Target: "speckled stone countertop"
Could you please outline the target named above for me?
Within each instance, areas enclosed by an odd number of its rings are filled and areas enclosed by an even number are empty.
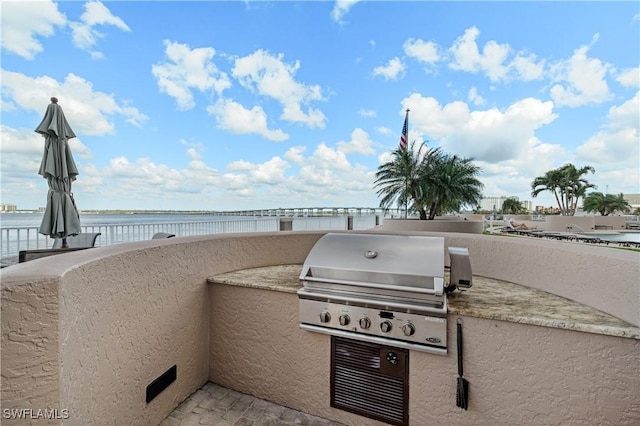
[[[448,310],[450,314],[534,325],[629,338],[640,339],[640,329],[615,317],[585,305],[539,290],[508,282],[478,276],[474,276],[473,286],[465,292],[457,291],[448,295]],[[299,275],[303,265],[281,265],[241,270],[227,273],[208,278],[209,283],[223,284],[294,293],[300,288]]]

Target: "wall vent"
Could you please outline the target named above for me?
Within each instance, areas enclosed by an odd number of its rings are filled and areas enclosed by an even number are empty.
[[[172,383],[176,380],[177,374],[177,367],[178,366],[174,365],[148,385],[146,389],[146,402],[147,404],[153,400],[157,396]]]
[[[332,336],[331,341],[331,406],[337,408],[391,424],[402,426],[408,425],[409,421],[408,408],[408,386],[409,350]]]

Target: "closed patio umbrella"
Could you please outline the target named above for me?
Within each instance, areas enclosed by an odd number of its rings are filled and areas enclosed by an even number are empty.
[[[72,183],[76,178],[78,171],[68,144],[68,140],[76,136],[66,120],[62,109],[58,104],[58,98],[52,97],[42,121],[35,130],[46,138],[43,156],[39,171],[40,175],[47,179],[49,188],[47,198],[46,208],[39,232],[52,238],[62,238],[64,247],[68,247],[65,237],[79,234],[81,230],[79,216],[71,190]]]

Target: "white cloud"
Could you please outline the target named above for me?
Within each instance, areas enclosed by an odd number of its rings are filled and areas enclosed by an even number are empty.
[[[301,146],[296,146],[298,147],[293,147],[288,150],[284,155],[285,158],[295,165],[300,166],[304,163],[304,157],[303,155],[307,147]]]
[[[296,123],[303,123],[312,128],[324,128],[326,118],[320,110],[309,107],[306,113],[302,110],[302,104],[323,100],[321,89],[319,85],[307,85],[296,81],[294,77],[300,66],[299,60],[292,64],[288,64],[283,61],[283,54],[273,55],[264,50],[259,50],[247,56],[236,59],[232,74],[239,81],[241,85],[256,92],[260,95],[270,97],[278,101],[283,107],[282,119]]]
[[[588,180],[597,186],[598,191],[612,193],[637,193],[640,186],[640,143],[640,134],[638,130],[638,94],[632,100],[628,101],[617,110],[611,111],[608,118],[610,120],[604,128],[591,137],[582,145],[576,149],[576,160],[582,164],[587,164],[595,168],[596,173]],[[621,113],[621,109],[625,109],[631,105],[635,110],[627,111],[632,113],[633,117]],[[624,127],[623,122],[635,121],[635,125],[631,127]]]
[[[397,57],[390,59],[386,66],[380,66],[375,68],[371,73],[375,76],[381,76],[387,80],[396,80],[401,77],[405,70],[405,66],[401,59]]]
[[[596,58],[588,57],[589,46],[583,46],[575,50],[571,58],[551,65],[552,80],[555,84],[551,87],[550,92],[552,99],[557,106],[568,106],[575,107],[587,104],[599,104],[612,98],[606,80],[607,74],[611,72],[612,67]]]
[[[202,159],[202,153],[205,149],[205,147],[202,143],[196,142],[189,142],[184,139],[180,139],[180,144],[187,147],[186,155],[194,161],[198,161]]]
[[[622,85],[626,87],[640,87],[640,66],[635,68],[627,69],[623,71],[617,76],[616,80]]]
[[[355,200],[369,200],[363,204],[375,204],[375,197],[371,190],[372,174],[365,166],[351,164],[344,153],[321,142],[309,156],[304,156],[306,148],[301,146],[289,148],[283,158],[276,156],[263,163],[253,163],[243,160],[232,162],[227,167],[231,172],[223,175],[224,192],[219,195],[223,199],[229,199],[233,197],[252,198],[251,202],[255,204],[255,199],[269,200],[269,204],[286,206],[309,205],[310,196],[320,205],[329,201],[338,205],[352,205]],[[284,174],[291,168],[291,175]]]
[[[133,164],[125,157],[117,157],[110,160],[109,165],[100,171],[106,180],[118,182],[116,186],[105,185],[101,190],[107,193],[113,188],[117,188],[119,196],[135,199],[140,198],[144,199],[157,198],[163,199],[172,197],[172,194],[179,193],[203,194],[208,191],[210,185],[217,185],[219,181],[217,170],[205,166],[199,161],[192,161],[185,169],[176,169],[163,164],[158,164],[147,158],[138,158]]]
[[[599,164],[598,169],[605,169],[614,170],[622,168],[624,163],[629,168],[635,168],[637,176],[640,162],[640,117],[638,113],[640,109],[640,92],[637,92],[634,97],[619,106],[614,106],[609,109],[606,122],[603,129],[588,139],[584,144],[577,148],[576,152],[580,160],[590,163]]]
[[[410,118],[414,131],[438,141],[445,151],[487,162],[498,162],[518,158],[528,151],[529,144],[535,137],[535,130],[554,121],[557,116],[553,112],[553,103],[549,101],[545,102],[531,98],[526,98],[516,102],[503,110],[495,108],[473,111],[463,102],[454,102],[441,106],[436,99],[418,94],[414,94],[403,100],[403,107],[411,109]]]
[[[505,77],[507,72],[507,68],[504,64],[511,50],[509,46],[505,44],[500,44],[494,41],[488,41],[480,52],[476,40],[480,33],[476,27],[471,27],[466,29],[464,34],[457,39],[449,50],[453,57],[453,61],[449,65],[450,69],[465,71],[475,73],[482,72],[487,74],[491,81],[498,81]]]
[[[180,110],[189,110],[195,106],[192,90],[195,89],[203,93],[214,92],[219,96],[225,90],[231,87],[231,83],[226,73],[219,70],[213,61],[215,54],[215,48],[197,48],[191,49],[188,45],[170,41],[164,39],[165,52],[168,62],[152,65],[152,73],[156,79],[161,92],[165,93],[174,98]]]
[[[337,0],[335,3],[331,13],[331,17],[335,22],[342,23],[342,19],[356,3],[357,3],[361,0]]]
[[[357,127],[351,134],[351,140],[347,142],[343,141],[338,142],[337,146],[338,150],[344,153],[348,154],[353,153],[367,155],[373,155],[375,152],[373,148],[373,143],[369,137],[368,133],[363,130]]]
[[[276,185],[285,182],[285,170],[289,168],[289,163],[278,156],[277,155],[264,163],[257,164],[248,162],[241,160],[233,162],[227,165],[228,169],[233,171],[246,172],[247,179],[246,184],[250,186],[257,185]],[[230,174],[226,174],[227,178],[231,176]]]
[[[358,115],[362,117],[367,117],[369,118],[376,117],[376,111],[372,110],[369,110],[361,108],[358,112]]]
[[[51,1],[2,1],[2,12],[0,16],[0,21],[2,29],[2,34],[0,41],[3,49],[30,60],[43,50],[42,45],[38,39],[40,37],[48,37],[54,34],[56,27],[64,27],[67,23],[66,17],[58,10],[57,4]]]
[[[485,104],[485,99],[479,94],[477,89],[476,87],[472,87],[469,91],[468,93],[468,97],[471,102],[475,105],[480,106]]]
[[[85,3],[84,7],[84,11],[80,18],[80,22],[71,22],[70,26],[72,30],[72,39],[75,46],[81,49],[90,51],[96,45],[98,40],[104,37],[104,34],[98,31],[96,27],[101,26],[113,26],[123,31],[130,32],[131,30],[121,18],[114,16],[104,4],[97,0]],[[100,58],[103,54],[93,51],[91,55],[95,58]]]
[[[424,41],[421,39],[415,39],[411,38],[404,42],[403,48],[406,55],[424,63],[431,64],[435,63],[440,60],[440,56],[437,44],[431,41]]]
[[[139,126],[149,118],[131,105],[126,101],[120,104],[115,100],[113,95],[94,90],[92,83],[74,74],[68,74],[63,82],[59,82],[51,77],[45,76],[33,78],[19,73],[2,70],[3,97],[7,96],[22,109],[44,114],[51,96],[56,96],[65,113],[66,118],[76,134],[94,135],[113,134],[115,127],[112,118],[118,114],[131,124]]]
[[[485,74],[493,82],[508,80],[516,80],[529,81],[543,78],[545,65],[545,60],[538,61],[535,54],[524,52],[517,52],[511,60],[513,50],[510,45],[499,43],[493,40],[486,42],[481,52],[476,40],[481,33],[475,26],[466,29],[464,34],[456,39],[448,51],[451,56],[449,67],[454,70]]]
[[[374,192],[372,191],[373,173],[363,166],[358,164],[352,165],[348,160],[345,154],[338,149],[332,148],[321,142],[316,148],[312,154],[305,159],[297,175],[290,178],[287,182],[291,191],[296,194],[294,201],[308,203],[308,194],[313,194],[317,203],[322,203],[323,200],[330,200],[337,205],[352,205],[355,200],[369,199],[371,203],[376,204]]]
[[[522,54],[518,54],[509,65],[509,69],[515,70],[516,76],[517,74],[522,81],[530,81],[540,79],[544,76],[545,64],[544,60],[537,61],[536,55],[532,54],[525,56]]]
[[[230,99],[220,99],[213,105],[207,107],[207,111],[215,117],[219,128],[224,129],[237,134],[257,134],[262,136],[269,140],[276,141],[282,141],[288,139],[288,135],[280,129],[272,130],[268,129],[267,116],[263,109],[259,106],[255,106],[249,110],[240,104]]]

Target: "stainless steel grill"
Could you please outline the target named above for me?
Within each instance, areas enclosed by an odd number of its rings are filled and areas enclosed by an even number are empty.
[[[445,286],[445,260],[444,239],[440,237],[408,236],[373,234],[336,234],[330,233],[319,239],[306,258],[300,277],[303,287],[298,291],[300,326],[305,330],[439,354],[447,354],[447,290]],[[462,286],[471,286],[470,265],[456,275]],[[456,264],[463,264],[465,249],[456,249]]]

